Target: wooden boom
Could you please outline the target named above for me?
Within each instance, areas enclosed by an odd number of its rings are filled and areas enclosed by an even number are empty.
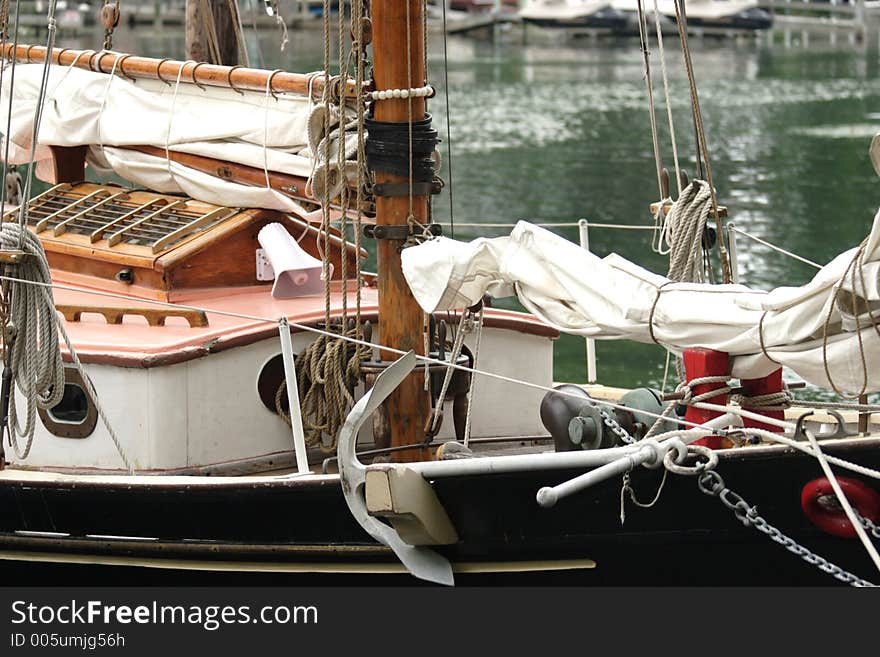
[[[163,159],[167,158],[185,166],[229,182],[256,187],[266,187],[267,172],[262,169],[224,160],[170,150],[166,153],[165,149],[148,145],[132,145],[125,148]],[[291,198],[309,203],[319,202],[307,192],[307,178],[270,170],[268,171],[269,187]],[[375,212],[375,207],[369,199],[365,199],[361,210],[371,217]],[[338,208],[337,202],[330,204]]]
[[[295,93],[320,97],[324,87],[324,74],[305,74],[230,66],[143,57],[106,51],[80,50],[54,48],[51,53],[52,63],[63,66],[75,65],[76,67],[97,72],[110,73],[115,65],[116,74],[132,78],[156,79],[175,84],[179,74],[181,83],[231,88],[236,90],[267,91],[267,85],[272,93]],[[13,58],[22,63],[44,62],[46,55],[46,47],[37,45],[20,45],[6,44],[2,50],[4,58]],[[345,83],[345,96],[356,97],[356,85],[351,79]]]

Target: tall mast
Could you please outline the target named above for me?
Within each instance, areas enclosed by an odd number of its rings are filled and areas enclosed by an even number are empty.
[[[236,41],[234,17],[226,0],[209,0],[206,7],[210,9],[210,15],[205,15],[203,10],[205,7],[200,0],[187,0],[185,16],[186,59],[201,62],[211,62],[216,64],[233,65],[238,64],[238,46]]]
[[[424,7],[422,0],[372,0],[373,74],[376,90],[412,89],[426,84],[423,17]],[[422,311],[410,292],[402,273],[400,249],[403,241],[379,238],[377,245],[379,276],[379,331],[381,343],[393,348],[424,353],[422,330]],[[425,434],[425,426],[430,410],[422,373],[417,372],[410,375],[387,400],[386,407],[391,433],[391,447],[420,442]],[[426,104],[423,97],[375,101],[374,120],[384,122],[419,121],[425,117]],[[411,199],[407,196],[377,196],[376,201],[376,226],[407,226]],[[423,195],[412,198],[412,217],[421,224],[427,224],[429,215],[429,197]],[[408,450],[396,453],[398,460],[419,460],[427,457],[426,450]],[[377,172],[376,183],[407,183],[409,178]],[[394,359],[395,354],[385,353],[383,359]]]

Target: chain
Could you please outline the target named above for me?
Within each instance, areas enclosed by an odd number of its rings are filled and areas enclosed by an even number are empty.
[[[591,401],[591,405],[596,408],[603,419],[603,423],[625,444],[632,444],[637,442],[635,438],[628,433],[617,421],[610,416],[610,414],[597,404]]]
[[[876,538],[880,539],[880,527],[868,518],[861,516],[856,510],[855,512],[856,516],[860,521],[865,528],[867,530]]]
[[[698,487],[705,494],[719,498],[724,505],[733,512],[737,519],[746,527],[750,526],[765,534],[771,539],[805,561],[842,582],[855,587],[875,587],[873,583],[866,581],[830,562],[801,545],[765,520],[757,511],[756,507],[750,505],[739,495],[727,487],[722,477],[713,469],[704,469],[698,476]],[[870,530],[880,532],[875,526]]]

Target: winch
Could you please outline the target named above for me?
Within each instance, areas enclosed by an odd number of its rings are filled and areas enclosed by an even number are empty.
[[[588,450],[612,447],[621,444],[621,440],[606,421],[606,417],[617,424],[636,440],[643,438],[654,423],[656,418],[663,410],[660,391],[648,388],[636,388],[626,393],[612,406],[592,397],[582,387],[572,384],[563,384],[556,387],[545,395],[540,406],[541,421],[554,439],[556,451]],[[656,433],[661,433],[678,428],[678,416],[673,414],[672,419],[665,421]]]

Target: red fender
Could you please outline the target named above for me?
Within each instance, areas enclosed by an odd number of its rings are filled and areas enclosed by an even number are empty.
[[[828,478],[820,478],[809,482],[802,489],[801,504],[804,514],[813,524],[826,533],[843,538],[853,538],[858,535],[842,508],[828,508],[819,501],[821,497],[829,495],[837,499]],[[876,523],[880,520],[880,494],[862,481],[838,476],[837,480],[846,498],[860,515]]]

